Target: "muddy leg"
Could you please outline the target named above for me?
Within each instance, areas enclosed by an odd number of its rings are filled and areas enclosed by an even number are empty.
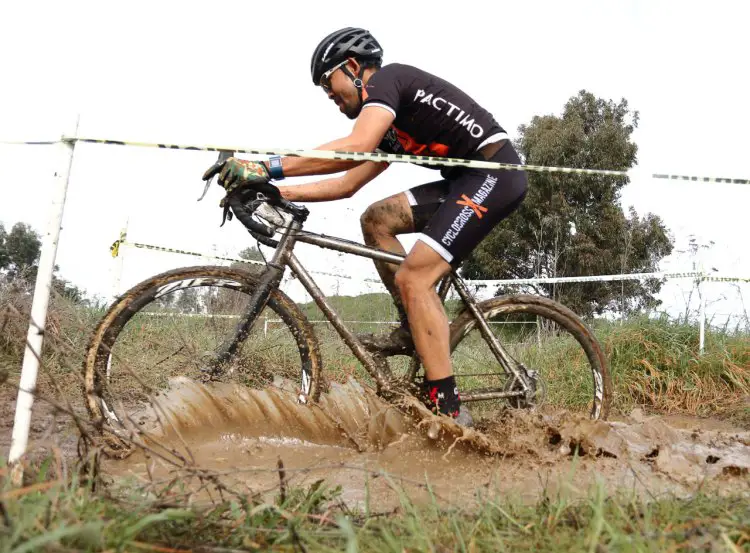
[[[365,242],[369,246],[378,248],[397,254],[406,255],[405,251],[395,235],[414,232],[414,223],[410,206],[407,197],[403,192],[370,205],[361,217],[361,225]],[[395,275],[398,269],[398,265],[375,260],[376,268],[385,286],[393,297],[402,326],[408,328],[406,313],[398,288],[395,283]]]
[[[425,369],[427,380],[436,381],[452,376],[449,342],[449,325],[444,307],[435,289],[436,282],[450,271],[450,265],[436,252],[423,242],[418,241],[409,255],[398,271],[395,279],[408,312],[412,337]]]

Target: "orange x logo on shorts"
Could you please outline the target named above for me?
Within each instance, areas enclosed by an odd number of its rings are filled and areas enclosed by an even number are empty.
[[[456,202],[459,205],[469,206],[472,209],[479,219],[483,217],[482,213],[486,213],[488,210],[487,208],[476,203],[466,195],[462,194],[461,199]]]

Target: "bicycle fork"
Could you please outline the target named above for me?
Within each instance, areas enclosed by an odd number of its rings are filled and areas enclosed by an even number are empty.
[[[207,371],[213,376],[220,371],[220,367],[234,356],[240,346],[249,334],[260,314],[266,306],[272,292],[279,284],[283,276],[283,269],[276,266],[268,265],[268,268],[264,271],[256,288],[248,301],[248,307],[241,317],[233,335],[220,346],[219,352],[210,365]]]
[[[286,262],[293,242],[289,240],[290,232],[286,231],[273,256],[266,266],[266,270],[262,273],[257,286],[248,300],[247,309],[242,315],[233,335],[220,346],[218,353],[212,361],[206,371],[209,375],[213,376],[221,372],[221,366],[232,358],[251,331],[255,323],[266,306],[272,293],[279,285],[283,277]],[[293,223],[290,230],[299,228],[299,223]]]

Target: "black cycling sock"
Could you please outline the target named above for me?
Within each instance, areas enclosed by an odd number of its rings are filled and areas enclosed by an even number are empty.
[[[429,380],[425,377],[424,384],[433,412],[439,412],[454,417],[458,416],[459,409],[461,403],[455,381],[455,377],[453,375],[439,380]]]

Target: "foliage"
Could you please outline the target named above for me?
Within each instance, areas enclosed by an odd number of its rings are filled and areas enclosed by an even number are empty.
[[[22,280],[26,282],[34,282],[36,279],[41,251],[41,239],[38,233],[26,223],[19,222],[14,225],[8,234],[4,225],[0,221],[0,273],[2,277],[0,284],[13,287],[15,281]],[[85,296],[83,291],[67,280],[55,274],[53,278],[53,287],[56,292],[76,303],[81,303],[85,301]],[[55,266],[55,273],[59,268]]]
[[[9,271],[10,276],[16,276],[29,270],[36,265],[40,253],[41,243],[39,235],[28,225],[24,223],[16,223],[8,234],[0,222],[0,269]]]
[[[620,205],[620,191],[630,180],[624,176],[612,176],[529,172],[530,191],[520,208],[504,221],[481,243],[464,264],[463,275],[472,279],[494,279],[593,275],[655,271],[660,260],[672,252],[672,241],[661,219],[652,213],[640,217],[632,207],[625,213]],[[636,163],[637,145],[630,140],[638,121],[638,113],[630,110],[624,98],[619,103],[598,98],[585,90],[567,101],[561,116],[535,116],[530,124],[520,126],[516,147],[525,164],[601,169],[628,170]],[[565,285],[539,285],[534,291],[555,298],[583,316],[612,311],[628,314],[658,305],[655,296],[662,282],[650,280],[603,283],[580,283]]]
[[[251,246],[246,248],[239,252],[238,256],[242,259],[252,261],[257,261],[264,262],[264,258],[262,252],[260,252],[258,248],[253,246]]]

